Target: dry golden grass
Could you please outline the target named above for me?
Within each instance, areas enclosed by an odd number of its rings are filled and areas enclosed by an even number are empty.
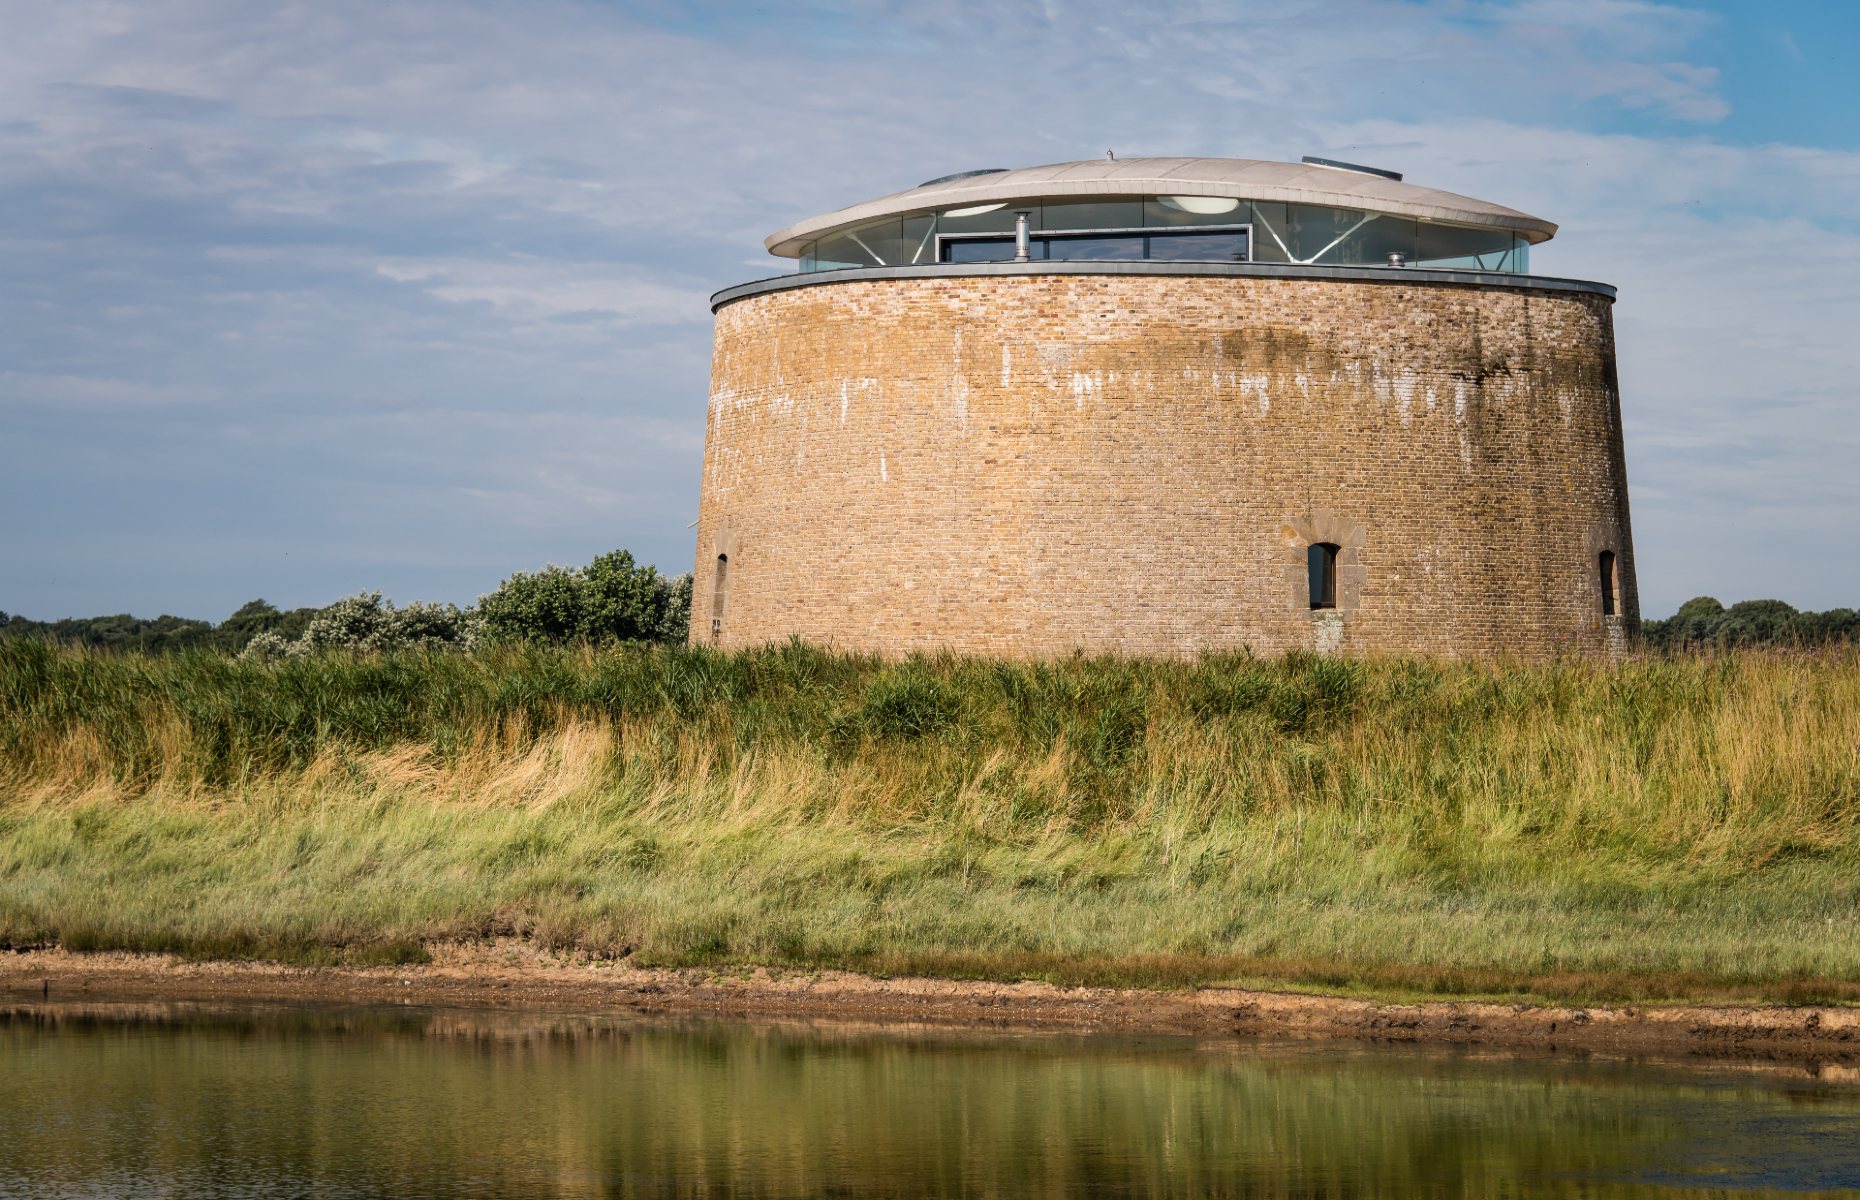
[[[1842,652],[1524,665],[1227,658],[1188,663],[1081,659],[1037,665],[934,658],[889,664],[790,646],[732,655],[659,649],[311,659],[264,667],[211,656],[113,657],[0,641],[0,941],[326,960],[413,957],[431,940],[517,932],[559,946],[670,963],[760,963],[1174,985],[1233,977],[1332,988],[1598,998],[1704,997],[1854,999],[1860,961],[1860,654]]]

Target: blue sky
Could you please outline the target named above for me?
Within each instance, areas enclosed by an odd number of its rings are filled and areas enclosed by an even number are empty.
[[[0,608],[39,617],[127,611],[221,617],[255,595],[291,607],[378,587],[396,599],[470,601],[511,571],[627,547],[671,572],[689,569],[707,386],[711,290],[780,270],[759,240],[790,221],[960,169],[1138,153],[1350,158],[1546,216],[1563,226],[1534,268],[1615,283],[1634,525],[1646,612],[1663,616],[1689,596],[1779,597],[1808,608],[1860,604],[1860,414],[1860,86],[1860,4],[1689,4],[1615,0],[1402,0],[1132,5],[1098,1],[787,4],[355,2],[275,5],[239,0],[0,3]]]

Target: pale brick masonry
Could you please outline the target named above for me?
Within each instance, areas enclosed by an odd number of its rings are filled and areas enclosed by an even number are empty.
[[[727,301],[718,311],[698,537],[692,640],[732,647],[790,638],[888,654],[940,650],[1023,657],[1084,651],[1179,655],[1238,648],[1529,657],[1618,649],[1637,634],[1638,616],[1609,297],[1590,291],[1428,281],[1032,273],[824,280]],[[1321,541],[1339,545],[1337,609],[1315,613],[1308,604],[1306,546]],[[1616,554],[1619,616],[1604,618],[1598,558]],[[729,558],[722,613],[713,613],[719,555]]]

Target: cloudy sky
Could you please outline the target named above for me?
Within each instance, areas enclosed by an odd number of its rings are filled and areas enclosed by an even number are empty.
[[[624,547],[672,572],[689,569],[707,386],[710,291],[780,271],[759,240],[790,221],[966,168],[1145,154],[1344,157],[1544,215],[1563,231],[1532,258],[1538,272],[1615,282],[1634,524],[1646,612],[1663,616],[1689,596],[1780,597],[1803,607],[1860,606],[1860,85],[1860,5],[1841,0],[1696,4],[1614,0],[1370,0],[1136,4],[1088,0],[752,4],[264,0],[0,1],[0,608],[41,618],[123,611],[221,617],[254,595],[295,607],[378,586],[397,600],[472,600],[510,572]]]

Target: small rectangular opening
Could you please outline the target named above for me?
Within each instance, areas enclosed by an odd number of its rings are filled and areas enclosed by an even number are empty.
[[[1312,610],[1335,609],[1337,604],[1336,569],[1337,557],[1340,547],[1330,543],[1314,543],[1308,548],[1308,573],[1310,604]]]
[[[716,640],[720,635],[728,601],[729,571],[728,555],[719,554],[715,562],[711,610],[711,637]]]

